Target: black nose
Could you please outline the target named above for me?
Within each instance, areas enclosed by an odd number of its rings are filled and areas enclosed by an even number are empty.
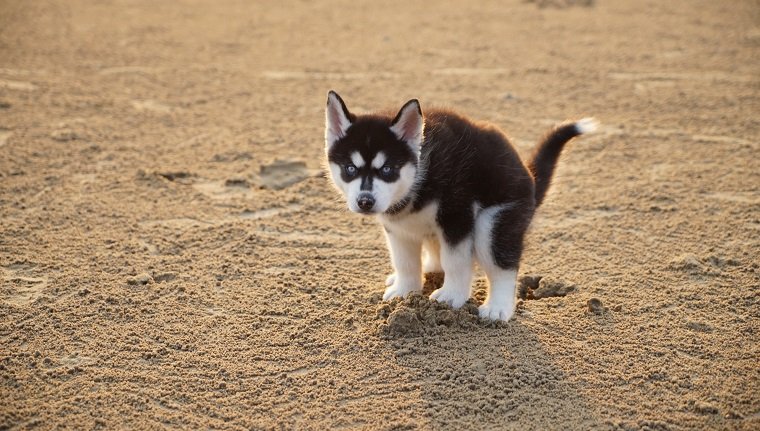
[[[373,207],[375,203],[375,202],[374,198],[370,195],[361,195],[358,199],[357,203],[358,203],[359,208],[363,211],[370,211]]]

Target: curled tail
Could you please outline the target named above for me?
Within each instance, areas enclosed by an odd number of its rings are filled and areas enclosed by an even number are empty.
[[[582,134],[593,132],[598,127],[598,122],[592,118],[585,118],[575,122],[566,124],[559,126],[552,130],[536,148],[527,166],[534,178],[535,184],[535,192],[536,208],[541,204],[550,184],[555,166],[561,152],[565,144],[573,138]]]

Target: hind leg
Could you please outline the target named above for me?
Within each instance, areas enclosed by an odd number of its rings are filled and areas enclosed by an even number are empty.
[[[516,281],[519,263],[523,245],[523,238],[533,213],[533,207],[528,203],[509,203],[487,208],[481,211],[476,219],[475,238],[475,250],[477,259],[487,276],[489,283],[486,300],[479,308],[480,317],[486,319],[507,321],[513,316],[515,309],[515,299]]]

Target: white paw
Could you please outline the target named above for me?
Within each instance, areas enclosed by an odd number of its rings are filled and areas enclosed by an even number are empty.
[[[479,308],[479,316],[484,319],[507,321],[513,316],[515,310],[513,304],[505,304],[483,303]]]
[[[395,273],[391,273],[393,274],[388,275],[385,281],[386,288],[394,284],[396,278],[396,274]]]
[[[396,278],[394,273],[394,282],[391,286],[387,287],[384,293],[383,298],[384,301],[388,301],[396,297],[403,298],[411,293],[421,291],[422,287],[421,282],[413,283],[415,282],[401,282]]]
[[[461,292],[454,289],[448,288],[444,285],[445,286],[432,292],[430,296],[430,299],[450,305],[452,308],[457,309],[461,307],[468,300],[469,296],[469,292]]]

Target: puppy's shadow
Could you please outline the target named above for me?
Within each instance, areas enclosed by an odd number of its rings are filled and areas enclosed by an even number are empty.
[[[426,331],[410,336],[391,336],[383,340],[397,351],[396,362],[409,371],[406,375],[419,390],[419,395],[428,414],[416,421],[416,425],[436,429],[590,429],[605,427],[591,412],[576,383],[571,380],[561,366],[563,357],[550,353],[519,312],[510,322],[495,324],[477,319],[474,324],[465,326],[450,326],[434,331]],[[443,274],[427,274],[423,292],[426,296],[442,285]],[[478,302],[471,299],[465,307],[475,307]]]

